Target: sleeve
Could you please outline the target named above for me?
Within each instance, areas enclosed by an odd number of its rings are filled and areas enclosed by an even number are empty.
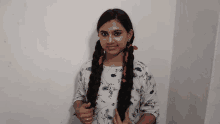
[[[82,67],[81,67],[79,72],[77,76],[77,83],[76,81],[77,85],[76,92],[75,93],[75,97],[73,98],[73,102],[72,102],[74,105],[75,101],[80,100],[85,101],[86,100],[86,96],[85,83],[85,78],[84,63]],[[74,114],[75,116],[75,111]]]
[[[141,93],[140,107],[140,111],[144,113],[141,114],[149,113],[155,116],[156,120],[156,123],[160,122],[159,121],[159,105],[157,93],[156,84],[155,80],[151,72],[149,72],[149,70],[147,66],[145,66],[145,68],[142,80],[141,80],[143,83],[143,89]]]

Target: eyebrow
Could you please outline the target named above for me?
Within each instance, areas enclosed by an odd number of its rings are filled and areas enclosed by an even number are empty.
[[[114,30],[114,32],[120,31],[119,32],[123,30]],[[102,30],[99,32],[108,32],[103,30]]]

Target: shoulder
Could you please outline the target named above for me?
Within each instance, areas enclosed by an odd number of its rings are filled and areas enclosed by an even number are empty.
[[[137,59],[134,59],[133,64],[135,72],[138,72],[140,76],[140,74],[145,74],[147,72],[148,74],[149,70],[147,64]],[[90,59],[86,61],[82,64],[81,69],[82,70],[84,70],[91,71],[92,63],[92,59]]]
[[[134,62],[134,71],[137,72],[138,75],[140,76],[145,74],[149,72],[149,70],[147,64],[139,60],[135,59]]]
[[[81,71],[88,70],[86,71],[91,71],[92,61],[92,59],[90,59],[82,63],[81,67]]]

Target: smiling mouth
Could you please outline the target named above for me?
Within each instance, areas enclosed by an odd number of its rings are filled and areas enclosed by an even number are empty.
[[[117,46],[112,47],[114,46],[110,47],[107,48],[109,49],[115,49]]]

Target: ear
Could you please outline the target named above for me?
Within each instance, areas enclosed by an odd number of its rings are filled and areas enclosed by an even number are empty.
[[[128,38],[131,39],[133,35],[134,32],[131,28],[128,34]]]

